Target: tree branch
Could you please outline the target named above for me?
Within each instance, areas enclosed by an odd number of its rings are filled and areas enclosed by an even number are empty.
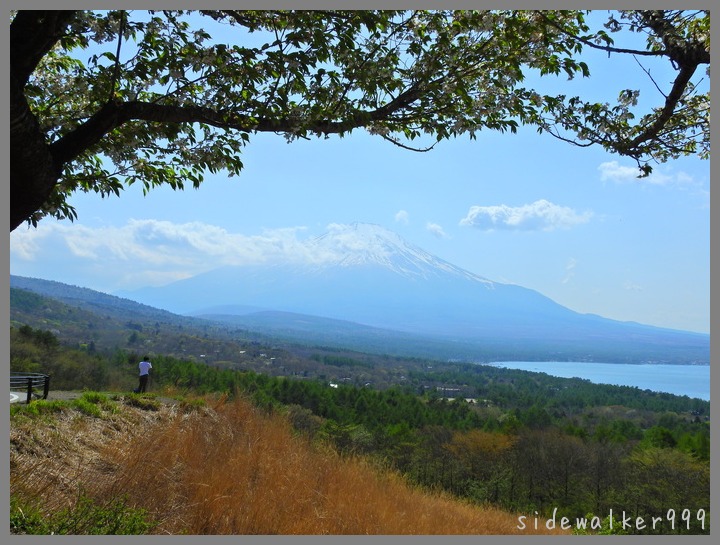
[[[569,31],[566,28],[547,17],[544,12],[540,12],[540,17],[549,25],[575,40],[592,48],[600,50],[609,53],[617,53],[650,56],[654,56],[654,57],[666,55],[666,51],[651,51],[622,48],[618,48],[611,46],[605,46],[595,43],[589,39],[578,35]]]
[[[666,49],[665,54],[673,61],[682,67],[688,65],[710,64],[710,53],[703,44],[678,36],[675,27],[667,20],[663,16],[665,12],[661,10],[648,10],[642,12],[642,18],[644,22],[662,41]]]
[[[397,140],[385,135],[379,135],[385,140],[391,143],[396,146],[409,151],[418,152],[422,153],[430,151],[436,146],[437,142],[428,147],[424,148],[417,148],[409,146],[403,144]]]
[[[110,90],[108,100],[109,101],[113,99],[115,92],[115,88],[120,76],[120,60],[121,48],[126,18],[126,12],[121,10],[120,15],[121,19],[118,34],[118,41],[115,62],[112,79],[110,83]]]
[[[684,65],[681,69],[673,84],[673,88],[667,97],[664,106],[656,120],[639,135],[637,137],[625,144],[618,144],[617,149],[620,153],[626,154],[634,157],[641,152],[636,148],[643,143],[657,136],[671,118],[679,101],[682,97],[698,65]]]
[[[418,88],[412,87],[389,103],[373,111],[358,111],[343,121],[320,120],[303,123],[291,118],[259,118],[229,111],[217,110],[199,106],[183,106],[165,105],[138,101],[122,102],[112,101],[106,104],[83,124],[49,146],[56,161],[64,164],[72,160],[99,142],[107,133],[131,120],[139,120],[162,123],[203,123],[222,129],[249,132],[297,133],[306,131],[319,134],[335,134],[342,133],[367,125],[372,122],[385,119],[394,112],[406,107],[420,96],[421,92]]]

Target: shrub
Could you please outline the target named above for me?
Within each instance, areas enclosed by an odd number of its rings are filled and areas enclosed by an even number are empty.
[[[73,400],[72,406],[80,412],[90,416],[98,418],[102,418],[102,412],[100,408],[95,404],[89,401],[83,397]]]
[[[203,408],[207,406],[205,399],[201,398],[195,398],[187,399],[189,398],[184,398],[179,401],[179,406],[182,411],[187,413],[195,411]]]
[[[127,405],[139,408],[145,410],[150,410],[155,411],[160,408],[160,402],[151,396],[135,394],[128,394],[124,399],[124,403]]]
[[[97,392],[91,391],[84,391],[80,399],[97,406],[103,410],[108,411],[115,414],[118,410],[117,405],[105,394]]]
[[[68,535],[138,535],[147,533],[155,526],[147,517],[147,511],[128,506],[126,497],[116,498],[104,503],[97,503],[91,498],[81,493],[75,505],[71,507],[45,516],[35,507],[29,504],[23,505],[15,498],[11,499],[10,525],[11,533],[40,535],[45,534]]]
[[[10,408],[10,416],[20,415],[24,415],[32,418],[57,413],[69,407],[69,402],[62,400],[49,401],[43,399],[34,401],[29,404],[19,403],[12,404]]]
[[[11,534],[28,534],[39,535],[51,533],[48,523],[37,508],[28,504],[20,506],[20,502],[15,498],[11,496],[10,507],[10,530]]]

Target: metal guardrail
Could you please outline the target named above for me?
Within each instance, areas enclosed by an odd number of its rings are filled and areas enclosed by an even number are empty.
[[[42,390],[42,399],[46,399],[48,395],[49,391],[50,376],[42,373],[10,372],[10,390],[23,391],[27,393],[26,403],[30,403],[34,394],[40,396],[34,393],[38,390]]]

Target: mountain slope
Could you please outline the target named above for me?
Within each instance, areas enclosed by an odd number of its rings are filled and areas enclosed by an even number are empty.
[[[304,262],[222,268],[159,288],[147,288],[124,295],[147,304],[181,313],[203,315],[212,307],[237,304],[286,313],[294,313],[353,322],[368,326],[478,347],[489,347],[501,358],[522,352],[546,359],[586,359],[620,361],[662,361],[678,363],[709,362],[709,336],[616,321],[575,312],[532,290],[515,285],[497,283],[459,268],[408,243],[396,234],[374,225],[356,224],[344,228],[336,227],[307,245],[307,258]],[[488,351],[462,349],[450,357],[476,358]]]

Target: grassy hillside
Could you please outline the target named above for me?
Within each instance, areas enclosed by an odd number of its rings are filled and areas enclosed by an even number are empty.
[[[247,532],[295,532],[427,532],[419,522],[391,528],[376,510],[362,515],[362,522],[377,521],[367,530],[350,525],[352,506],[330,515],[375,481],[375,491],[362,501],[389,511],[388,520],[402,521],[411,508],[402,508],[398,486],[412,493],[409,505],[426,505],[417,496],[464,506],[492,506],[502,513],[551,515],[556,508],[569,518],[629,510],[641,517],[653,517],[671,508],[707,512],[709,507],[710,403],[699,399],[481,365],[382,356],[318,347],[259,343],[188,325],[152,324],[139,311],[132,320],[126,314],[106,315],[23,290],[11,289],[10,368],[14,371],[36,371],[51,374],[51,400],[63,390],[116,392],[114,401],[86,393],[70,407],[42,402],[12,409],[12,521],[18,532],[53,533],[141,533],[166,531]],[[196,403],[157,404],[158,393],[248,399],[256,408],[213,400],[209,409]],[[128,394],[137,384],[137,359],[148,352],[154,365],[149,396]],[[637,533],[708,533],[709,527],[667,526]],[[294,519],[318,518],[316,527],[279,526],[286,513]],[[225,506],[215,515],[204,510],[192,530],[183,530],[199,507]],[[481,524],[473,531],[435,527],[433,533],[493,533]],[[243,509],[244,525],[227,519],[232,508]],[[261,445],[278,425],[286,438]],[[282,473],[285,465],[295,472],[292,476]],[[440,515],[417,515],[427,521]],[[265,509],[248,514],[257,504]],[[481,510],[485,522],[491,511]]]
[[[315,443],[293,431],[285,415],[278,413],[268,414],[241,399],[230,402],[221,397],[169,403],[135,396],[106,396],[88,393],[75,402],[39,402],[14,409],[11,421],[11,528],[14,533],[119,533],[236,535],[251,534],[501,534],[549,532],[541,525],[539,532],[531,528],[519,531],[517,515],[497,509],[472,506],[443,494],[420,491],[392,472],[374,466],[362,458],[342,457],[324,443]]]

